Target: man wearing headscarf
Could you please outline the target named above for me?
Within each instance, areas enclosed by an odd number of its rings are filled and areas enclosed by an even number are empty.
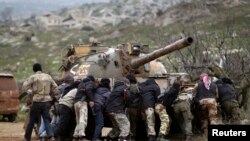
[[[217,113],[217,105],[218,91],[217,87],[215,83],[211,81],[211,79],[208,75],[207,73],[203,73],[200,75],[200,79],[198,83],[197,85],[196,83],[195,89],[196,93],[194,97],[198,99],[201,107],[201,128],[203,132],[206,131],[208,123],[208,118],[211,125],[212,124],[217,124],[217,118],[218,120]]]

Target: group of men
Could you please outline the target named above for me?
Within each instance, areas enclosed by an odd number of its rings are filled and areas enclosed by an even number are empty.
[[[92,135],[92,141],[97,141],[101,140],[101,134],[105,119],[108,117],[112,124],[112,129],[107,136],[107,140],[117,140],[121,141],[137,139],[138,130],[137,126],[141,116],[146,123],[147,139],[150,141],[167,141],[170,128],[171,119],[168,113],[169,108],[173,108],[175,116],[184,132],[186,141],[192,141],[192,115],[190,107],[190,100],[197,99],[202,111],[200,120],[202,123],[201,129],[205,130],[208,123],[213,124],[217,124],[217,102],[220,102],[223,110],[225,110],[226,116],[231,120],[238,120],[239,116],[235,116],[238,106],[235,102],[235,94],[232,82],[225,78],[214,84],[206,73],[201,74],[199,83],[192,89],[185,87],[182,82],[174,82],[169,90],[163,94],[161,94],[160,88],[154,79],[150,78],[139,84],[134,75],[130,74],[115,81],[113,88],[110,87],[110,78],[103,78],[98,82],[94,77],[90,75],[80,80],[74,80],[73,76],[67,74],[64,79],[64,83],[57,85],[50,75],[42,72],[42,68],[40,64],[36,63],[33,67],[34,74],[29,77],[25,82],[23,86],[23,90],[32,95],[32,104],[29,112],[30,118],[27,126],[25,130],[24,141],[30,141],[32,132],[34,125],[39,119],[43,121],[46,133],[46,138],[50,140],[82,140],[87,137],[85,133],[88,122],[88,110],[91,110],[91,113],[94,118],[95,126],[94,132]],[[155,115],[159,115],[160,123],[159,133],[155,128]],[[49,113],[50,107],[54,107],[55,114],[53,118],[56,124],[51,124],[51,117]],[[52,106],[52,99],[56,99],[56,105]]]

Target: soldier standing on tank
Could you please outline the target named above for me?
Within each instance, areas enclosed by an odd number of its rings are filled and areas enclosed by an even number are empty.
[[[201,107],[201,126],[202,132],[207,133],[204,131],[207,131],[208,119],[211,125],[212,124],[217,124],[218,117],[217,116],[217,105],[218,91],[217,87],[215,83],[211,81],[211,78],[206,73],[202,73],[200,76],[200,80],[199,81],[197,85],[196,83],[195,89],[196,93],[195,94],[195,98],[197,98]]]
[[[110,79],[106,78],[102,78],[100,81],[100,83],[96,90],[94,97],[94,103],[93,113],[95,120],[95,129],[94,134],[92,138],[92,141],[100,141],[99,137],[100,137],[102,130],[102,129],[104,125],[104,115],[103,117],[104,108],[107,103],[107,101],[111,93],[110,90],[111,90],[110,85]]]
[[[85,136],[85,130],[87,126],[88,116],[88,103],[91,108],[94,106],[94,102],[93,99],[96,86],[95,82],[95,78],[92,76],[90,75],[88,76],[82,80],[78,87],[77,93],[75,97],[75,102],[74,107],[76,118],[77,125],[76,125],[73,137],[76,139],[83,140]]]
[[[155,141],[156,132],[155,129],[155,119],[154,110],[155,104],[157,100],[157,98],[160,94],[160,89],[158,85],[153,78],[151,78],[145,81],[146,82],[141,83],[140,87],[141,91],[142,99],[143,115],[145,115],[147,127],[148,140],[151,141]]]
[[[47,134],[47,135],[50,140],[54,140],[54,134],[52,128],[50,124],[50,119],[49,110],[51,106],[51,103],[52,99],[51,94],[55,94],[56,95],[58,94],[57,85],[50,75],[47,74],[42,72],[42,68],[41,64],[37,63],[36,62],[33,66],[33,70],[35,73],[28,78],[24,86],[23,87],[24,91],[31,90],[32,95],[33,95],[32,99],[32,103],[30,111],[30,117],[29,122],[25,131],[24,139],[25,141],[29,141],[31,140],[32,130],[37,119],[41,118],[41,115],[44,121]]]
[[[139,88],[138,83],[134,75],[130,74],[129,73],[126,77],[130,82],[129,92],[127,102],[127,107],[126,111],[130,122],[131,128],[130,126],[130,130],[129,137],[130,135],[130,140],[135,140],[136,136],[136,132],[137,128],[138,118],[140,114],[140,92]]]
[[[234,124],[238,124],[240,120],[240,110],[238,101],[236,99],[236,92],[232,82],[233,81],[228,78],[222,78],[221,80],[217,80],[216,82],[218,89],[219,96],[219,100],[218,100],[221,106],[222,111],[225,115],[225,121]]]
[[[129,80],[125,78],[121,78],[115,82],[114,87],[107,102],[106,109],[106,111],[108,115],[109,116],[113,126],[112,130],[108,133],[108,138],[111,138],[109,139],[114,140],[119,137],[119,140],[121,141],[125,141],[129,134],[130,128],[130,123],[125,113],[125,108],[127,93],[129,93],[128,89],[130,85]]]

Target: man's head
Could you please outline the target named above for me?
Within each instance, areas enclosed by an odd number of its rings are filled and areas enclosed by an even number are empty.
[[[179,82],[174,82],[172,85],[172,87],[178,90],[180,87],[181,86]]]
[[[95,80],[94,76],[90,75],[88,75],[87,78],[94,82],[95,82]]]
[[[35,72],[39,71],[42,71],[42,67],[41,64],[37,63],[36,62],[33,66],[33,71]]]
[[[220,80],[224,81],[222,82],[225,83],[233,85],[233,81],[229,78],[225,77]]]
[[[100,86],[105,87],[109,89],[110,89],[110,79],[106,78],[102,78],[100,81]]]
[[[64,78],[64,80],[63,78],[64,83],[71,83],[75,80],[74,79],[73,75],[69,74],[67,74]]]
[[[134,75],[133,74],[129,74],[125,77],[131,82],[129,83],[136,84],[137,82],[137,81]]]
[[[118,79],[114,82],[116,83],[121,82],[123,82],[125,85],[130,86],[130,81],[125,77],[123,77]]]
[[[200,76],[200,80],[203,80],[203,77],[207,76],[208,78],[208,74],[206,73],[202,73]]]

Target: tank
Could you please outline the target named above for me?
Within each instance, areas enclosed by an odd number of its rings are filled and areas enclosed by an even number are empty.
[[[81,79],[88,75],[92,75],[96,78],[101,78],[105,77],[113,80],[127,75],[128,73],[132,73],[138,78],[145,78],[159,76],[166,76],[167,72],[164,66],[161,62],[155,60],[160,57],[168,54],[174,51],[179,50],[188,46],[193,42],[193,37],[188,37],[178,40],[171,44],[153,51],[154,52],[149,53],[149,45],[142,45],[134,43],[130,43],[120,44],[113,48],[109,46],[104,46],[97,42],[92,42],[91,44],[85,45],[81,44],[73,45],[69,48],[63,56],[63,60],[61,68],[62,72],[62,77],[69,73],[72,73],[76,79]]]
[[[95,78],[100,79],[104,77],[111,79],[111,85],[113,85],[115,80],[121,77],[123,77],[130,73],[134,74],[139,82],[143,82],[148,78],[154,78],[159,85],[162,93],[167,90],[170,83],[174,80],[183,76],[187,76],[187,73],[173,73],[175,74],[167,73],[165,66],[160,62],[156,59],[163,56],[191,45],[193,41],[193,37],[186,37],[166,46],[153,51],[149,53],[149,45],[142,45],[134,43],[130,43],[120,44],[116,47],[104,46],[97,42],[92,42],[91,44],[85,45],[81,44],[73,45],[65,51],[64,50],[62,65],[60,69],[62,70],[62,78],[66,75],[70,73],[74,75],[75,79],[82,79],[88,75],[93,75]],[[88,118],[88,123],[86,131],[86,137],[90,140],[93,133],[93,128],[94,126],[92,114],[89,111],[88,115],[91,118]],[[137,139],[142,140],[146,140],[146,131],[140,129],[146,129],[144,121],[139,121],[138,126],[140,127],[138,132]],[[105,127],[111,127],[112,125],[108,117],[105,117]],[[156,115],[156,130],[159,130],[159,119]]]

